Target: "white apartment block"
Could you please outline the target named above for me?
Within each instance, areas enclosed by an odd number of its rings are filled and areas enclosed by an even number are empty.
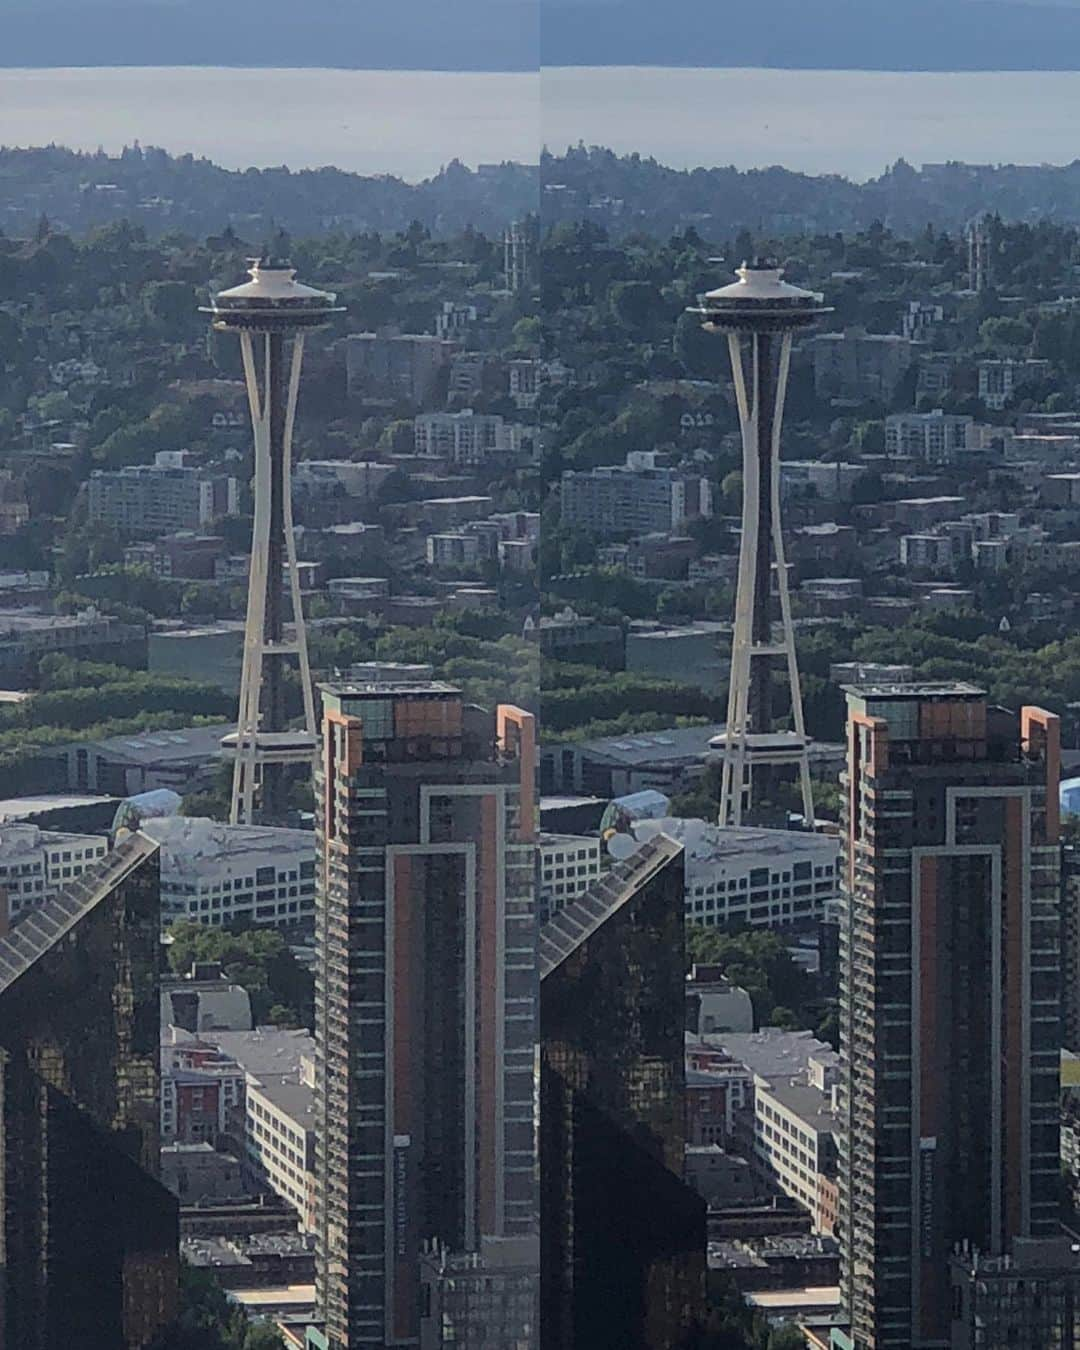
[[[21,823],[0,824],[0,905],[6,904],[6,911],[0,910],[0,917],[12,923],[25,911],[36,906],[63,889],[105,856],[109,845],[105,837],[43,830],[33,824]]]
[[[442,533],[429,536],[426,541],[426,556],[428,565],[437,568],[457,567],[466,568],[475,567],[484,555],[483,538],[479,533]]]
[[[816,1232],[832,1234],[837,1218],[836,1158],[840,1116],[833,1110],[832,1089],[837,1071],[834,1065],[811,1061],[810,1076],[770,1080],[756,1076],[754,1096],[754,1150],[757,1164],[788,1194],[809,1210]]]
[[[756,927],[778,927],[830,912],[839,902],[839,840],[833,836],[807,832],[749,827],[721,827],[699,819],[672,818],[634,822],[633,833],[640,842],[661,832],[683,844],[685,864],[685,916],[688,923],[715,927],[738,920]]]
[[[956,559],[952,539],[946,535],[926,534],[911,534],[900,537],[899,561],[902,567],[916,571],[927,571],[937,573],[952,573]]]
[[[515,359],[507,364],[509,393],[517,408],[524,410],[534,408],[538,399],[540,384],[540,362],[533,359]]]
[[[952,464],[960,453],[975,447],[974,418],[970,416],[946,415],[941,409],[926,413],[896,414],[888,416],[885,423],[885,453],[892,457],[911,455],[933,464]]]
[[[690,518],[712,516],[711,489],[707,479],[668,467],[640,466],[631,453],[624,466],[603,466],[589,471],[564,471],[560,483],[561,516],[564,525],[586,531],[602,538],[620,534],[639,535],[658,532],[669,533],[682,529]]]
[[[459,465],[472,466],[484,464],[495,455],[520,453],[524,447],[526,429],[517,423],[506,423],[500,414],[476,414],[471,408],[455,412],[434,412],[418,415],[414,420],[414,443],[417,454],[438,456]]]
[[[314,836],[311,832],[279,828],[222,824],[208,819],[177,816],[144,822],[143,831],[160,844],[162,923],[183,919],[219,925],[242,919],[286,927],[309,921],[314,918],[315,866]]]
[[[1044,377],[1050,370],[1050,362],[1045,360],[988,359],[978,362],[979,399],[990,409],[1002,410],[1018,388],[1024,383]]]
[[[116,470],[94,470],[88,482],[88,514],[90,521],[110,526],[125,534],[158,536],[182,530],[201,530],[224,516],[237,513],[239,498],[238,480],[220,473],[190,466],[184,455],[161,452],[156,455],[154,464],[126,466]]]
[[[246,1150],[248,1162],[255,1174],[297,1210],[303,1230],[315,1232],[315,1097],[313,1060],[303,1059],[299,1075],[248,1074],[246,1089]]]
[[[545,922],[575,898],[588,890],[601,876],[601,843],[598,837],[542,833],[537,851],[538,879],[537,891],[541,923]]]

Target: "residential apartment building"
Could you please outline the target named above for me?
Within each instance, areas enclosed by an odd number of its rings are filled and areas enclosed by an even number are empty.
[[[837,1167],[840,1118],[834,1108],[833,1089],[839,1078],[838,1057],[831,1051],[817,1059],[811,1057],[808,1074],[785,1079],[756,1080],[754,1095],[754,1153],[759,1168],[786,1194],[799,1201],[810,1214],[815,1232],[831,1236],[837,1223],[839,1200]]]
[[[422,1257],[422,1311],[419,1350],[441,1350],[448,1346],[458,1350],[480,1350],[487,1345],[493,1350],[536,1350],[538,1343],[538,1246],[536,1236],[498,1239],[482,1237],[480,1250],[457,1254],[436,1245]]]
[[[350,335],[346,341],[346,361],[348,393],[373,401],[403,401],[417,406],[429,402],[436,393],[441,373],[457,351],[456,343],[440,336],[429,334],[383,334],[368,332]]]
[[[809,342],[813,355],[815,387],[818,397],[845,401],[887,403],[891,401],[914,359],[916,349],[907,337],[894,334],[873,334],[857,327],[845,331],[819,334]]]
[[[376,501],[383,486],[397,471],[395,465],[375,460],[309,460],[298,461],[293,468],[292,487],[294,498],[298,503],[308,500],[317,500],[343,496],[364,503]]]
[[[512,360],[507,363],[508,388],[510,397],[519,409],[526,410],[535,407],[539,395],[541,371],[541,364],[538,360],[525,358]]]
[[[881,1350],[948,1345],[953,1306],[949,1261],[959,1243],[1004,1258],[1019,1240],[1050,1238],[1058,1232],[1060,1021],[1060,929],[1058,825],[1059,719],[1032,707],[1016,715],[988,706],[985,693],[969,684],[854,686],[848,689],[848,758],[843,826],[845,910],[841,927],[841,1236],[844,1298],[854,1346]]]
[[[974,418],[969,415],[947,415],[940,409],[925,413],[892,414],[885,419],[885,452],[890,457],[913,456],[934,465],[949,465],[975,444],[973,434]]]
[[[32,823],[0,823],[0,933],[11,923],[15,923],[28,911],[41,905],[101,861],[108,849],[108,841],[104,836],[69,833],[42,829]]]
[[[952,539],[946,535],[925,533],[902,535],[899,542],[899,560],[902,567],[912,571],[922,571],[947,575],[953,572],[959,560]]]
[[[455,412],[435,412],[418,415],[413,421],[416,454],[437,456],[457,465],[471,467],[483,465],[496,456],[519,454],[525,446],[525,428],[517,424],[505,422],[501,415],[475,413],[471,408]]]
[[[244,920],[287,927],[313,922],[315,910],[315,837],[313,832],[273,827],[222,824],[205,818],[175,816],[145,821],[144,829],[161,847],[162,915],[166,922],[182,919],[218,925]]]
[[[1003,410],[1016,391],[1024,385],[1047,377],[1052,370],[1048,360],[1022,360],[1006,358],[1002,359],[988,359],[978,362],[978,396],[988,409]]]
[[[307,1232],[316,1232],[315,1181],[315,1128],[316,1118],[314,1046],[312,1042],[309,1055],[302,1058],[298,1071],[249,1073],[245,1092],[246,1114],[245,1142],[248,1165],[257,1177],[296,1209],[302,1229]]]
[[[537,850],[538,872],[537,897],[541,923],[545,922],[573,899],[583,894],[601,877],[601,842],[598,836],[587,836],[541,833]]]
[[[163,452],[157,455],[154,464],[126,466],[116,470],[94,470],[88,481],[88,517],[91,523],[106,525],[125,535],[153,537],[178,531],[201,531],[226,515],[237,514],[240,487],[235,479],[183,463],[175,465],[169,455]]]
[[[519,1238],[535,1232],[534,1080],[537,1004],[534,886],[536,745],[533,716],[503,705],[493,715],[466,704],[459,690],[442,682],[338,684],[323,689],[323,744],[317,772],[319,885],[317,910],[316,1023],[318,1089],[317,1222],[319,1297],[332,1350],[375,1350],[416,1343],[419,1334],[421,1261],[426,1242],[436,1241],[456,1252],[479,1251],[482,1237]]]
[[[435,568],[472,568],[477,566],[482,556],[482,539],[478,534],[463,531],[456,533],[442,533],[428,536],[426,542],[426,554],[428,565]]]
[[[691,518],[712,516],[711,490],[708,479],[670,467],[636,467],[629,464],[621,466],[604,466],[592,470],[564,472],[560,485],[561,518],[564,525],[602,538],[622,534],[638,535],[656,532],[678,532]]]
[[[840,462],[782,460],[780,467],[782,496],[791,498],[812,497],[835,502],[851,502],[856,485],[867,473],[866,465]]]

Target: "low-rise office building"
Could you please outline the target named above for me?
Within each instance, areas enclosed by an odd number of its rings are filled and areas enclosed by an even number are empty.
[[[9,923],[16,923],[23,914],[56,894],[103,858],[108,850],[108,839],[97,835],[69,833],[42,829],[33,823],[0,823],[0,933]]]
[[[683,844],[685,863],[685,902],[687,922],[708,926],[724,926],[736,921],[762,927],[776,927],[821,917],[830,912],[839,901],[839,840],[833,836],[808,832],[746,827],[721,827],[699,819],[672,818],[636,822],[632,831],[641,842],[662,833]]]
[[[314,833],[270,826],[229,825],[203,818],[176,816],[146,821],[143,828],[160,846],[163,920],[187,919],[210,924],[227,924],[240,920],[289,926],[311,922],[314,918],[315,866]]]
[[[571,900],[587,891],[601,875],[601,842],[598,836],[541,833],[537,851],[538,878],[537,897],[541,923],[545,922]]]

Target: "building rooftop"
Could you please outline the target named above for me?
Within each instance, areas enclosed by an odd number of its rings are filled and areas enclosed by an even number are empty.
[[[594,760],[605,760],[610,764],[623,766],[650,765],[673,760],[697,760],[706,758],[711,752],[710,742],[725,732],[723,723],[687,728],[673,727],[663,731],[608,737],[582,743],[579,750]]]
[[[263,1026],[249,1031],[203,1031],[198,1038],[214,1045],[238,1063],[245,1071],[262,1080],[264,1076],[299,1076],[301,1059],[315,1057],[315,1045],[313,1037],[306,1031]]]
[[[310,853],[314,858],[315,836],[311,831],[239,824],[229,825],[201,817],[172,816],[148,820],[142,826],[144,832],[161,846],[162,866],[173,872],[197,872],[204,864],[229,861],[242,865],[247,856],[273,854],[286,859],[299,853]]]
[[[635,821],[633,829],[638,840],[646,840],[661,832],[683,845],[689,869],[692,864],[715,864],[748,856],[781,862],[810,853],[822,858],[835,858],[839,844],[835,837],[811,832],[753,827],[721,827],[700,818],[670,818]]]
[[[766,1080],[788,1082],[794,1077],[806,1073],[811,1059],[839,1063],[838,1057],[830,1045],[819,1040],[808,1030],[791,1031],[774,1027],[766,1027],[754,1032],[721,1032],[695,1038],[695,1044],[719,1048],[743,1065],[752,1073]]]
[[[234,723],[218,723],[213,725],[182,728],[169,731],[155,731],[137,735],[112,737],[89,743],[81,741],[80,748],[91,749],[110,759],[133,764],[159,764],[169,762],[185,763],[193,761],[209,761],[220,757],[222,737],[237,730]]]
[[[249,1084],[249,1091],[256,1091],[297,1125],[305,1130],[314,1130],[316,1122],[315,1113],[315,1090],[293,1075],[283,1074],[251,1074],[257,1082]]]
[[[821,1133],[836,1133],[840,1127],[839,1117],[831,1110],[829,1095],[810,1084],[797,1079],[787,1080],[771,1080],[766,1092],[798,1118],[808,1129]]]
[[[988,691],[973,684],[963,681],[937,682],[841,685],[843,692],[857,698],[869,700],[899,700],[920,701],[937,699],[960,700],[986,699]]]

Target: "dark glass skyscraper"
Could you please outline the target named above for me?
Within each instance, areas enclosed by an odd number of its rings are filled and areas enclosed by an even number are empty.
[[[971,1253],[970,1268],[1001,1273],[1015,1254],[1030,1262],[1030,1239],[1051,1239],[1058,1233],[1060,988],[1058,803],[1059,730],[1057,718],[1030,707],[1017,716],[989,706],[982,690],[962,684],[856,687],[848,690],[848,762],[845,793],[845,908],[841,944],[841,1044],[844,1066],[840,1231],[844,1257],[843,1288],[854,1344],[860,1350],[948,1345],[954,1309],[949,1263],[957,1246]]]
[[[657,1350],[678,1345],[704,1314],[706,1231],[704,1202],[683,1182],[685,969],[682,846],[659,834],[541,929],[541,1343],[545,1350]]]
[[[135,834],[64,892],[31,913],[0,942],[0,1345],[7,1350],[140,1350],[171,1322],[176,1312],[178,1265],[177,1202],[157,1180],[159,1103],[159,880],[156,844]]]

